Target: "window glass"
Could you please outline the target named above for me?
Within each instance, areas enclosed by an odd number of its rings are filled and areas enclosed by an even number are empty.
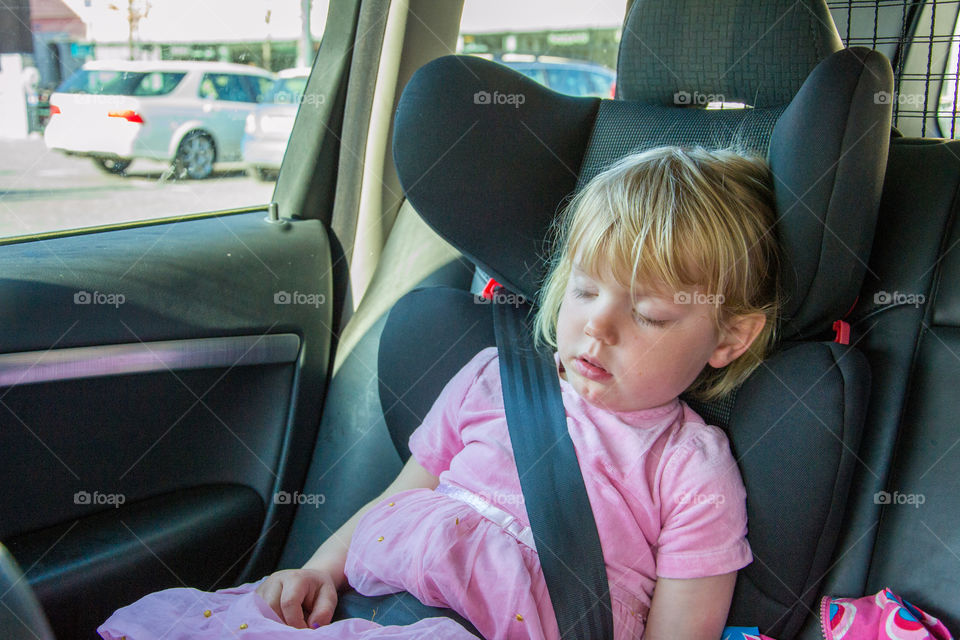
[[[845,46],[874,48],[891,60],[894,76],[893,92],[881,91],[874,97],[878,102],[892,105],[892,123],[902,135],[910,137],[960,137],[960,126],[956,119],[958,65],[957,46],[960,36],[956,28],[957,6],[955,2],[916,2],[900,1],[866,2],[855,0],[829,0],[827,4]]]
[[[163,95],[171,92],[184,77],[185,73],[136,72],[113,70],[87,70],[81,69],[72,75],[56,90],[60,93],[115,95]]]
[[[610,98],[614,98],[616,75],[603,75],[592,72],[588,74],[592,92],[598,96]]]
[[[203,98],[210,98],[218,100],[237,102],[252,102],[256,101],[244,85],[241,76],[233,74],[219,74],[207,73],[201,83],[199,96]]]
[[[55,32],[36,30],[32,52],[0,55],[0,238],[260,205],[269,201],[298,107],[310,100],[303,90],[327,17],[329,0],[302,2],[237,2],[233,0],[136,0],[117,2],[68,0],[77,15],[71,24],[58,25]],[[277,77],[289,77],[297,95],[283,106],[263,102]],[[131,43],[127,10],[142,13]],[[303,38],[303,10],[308,3],[310,39]],[[197,166],[189,173],[182,170],[190,147]],[[323,97],[314,95],[312,104],[322,104]]]
[[[556,91],[572,95],[585,95],[590,93],[591,89],[587,84],[587,77],[585,73],[577,69],[565,68],[550,68],[546,69],[547,85]]]
[[[273,79],[259,76],[244,76],[244,78],[249,87],[249,91],[253,97],[253,101],[258,102],[262,101],[273,85]]]
[[[509,0],[465,0],[458,45],[459,53],[478,55],[509,66],[556,91],[579,96],[612,97],[616,75],[615,69],[623,19],[626,11],[626,0],[602,0],[594,3],[556,2],[536,0],[520,3]]]
[[[185,73],[170,73],[154,72],[144,74],[142,79],[136,86],[132,94],[136,96],[156,96],[168,94],[174,89],[185,76]]]
[[[280,78],[276,80],[263,100],[267,102],[280,104],[285,103],[295,103],[299,102],[305,91],[307,80],[307,76],[296,76],[298,77]]]
[[[960,124],[957,120],[958,96],[958,77],[960,77],[960,37],[960,19],[959,17],[950,44],[950,50],[945,67],[937,111],[937,121],[942,137],[960,138]]]

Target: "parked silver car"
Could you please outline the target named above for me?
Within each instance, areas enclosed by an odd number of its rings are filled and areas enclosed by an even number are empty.
[[[48,148],[91,157],[97,166],[111,173],[122,174],[136,157],[170,161],[176,176],[201,179],[211,175],[215,162],[241,161],[241,142],[246,118],[273,83],[273,74],[251,66],[216,62],[142,61],[90,61],[60,85],[50,98],[51,117],[43,135]]]
[[[616,79],[616,72],[602,65],[593,62],[541,55],[537,56],[521,54],[503,54],[495,57],[483,56],[510,67],[538,82],[558,92],[576,96],[593,96],[611,99],[615,97]]]
[[[242,145],[244,161],[250,173],[262,180],[274,179],[279,170],[298,109],[305,100],[305,88],[310,72],[310,68],[292,68],[280,71],[271,89],[254,111],[247,116]]]

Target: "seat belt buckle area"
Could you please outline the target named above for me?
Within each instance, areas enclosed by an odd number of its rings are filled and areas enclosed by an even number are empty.
[[[503,286],[494,279],[495,278],[490,278],[487,282],[483,289],[481,293],[481,298],[488,300],[493,301],[494,296],[494,292],[497,288],[501,288]]]

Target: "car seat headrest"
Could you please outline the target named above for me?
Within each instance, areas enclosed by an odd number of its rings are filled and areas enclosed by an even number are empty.
[[[867,49],[845,49],[830,56],[815,68],[788,106],[715,111],[669,107],[630,101],[570,97],[552,92],[509,68],[474,56],[447,56],[430,62],[414,74],[401,97],[395,122],[394,156],[402,186],[412,205],[432,228],[503,285],[533,300],[545,273],[550,225],[581,181],[627,153],[666,144],[715,148],[736,145],[767,154],[774,175],[785,302],[781,335],[786,340],[825,333],[850,308],[860,289],[873,236],[888,147],[891,109],[887,101],[874,99],[878,92],[892,90],[892,72],[885,56]]]
[[[815,0],[699,0],[635,0],[624,25],[618,57],[617,93],[619,98],[663,105],[701,105],[707,101],[742,102],[757,107],[786,104],[795,95],[808,73],[823,59],[843,46],[826,4]]]

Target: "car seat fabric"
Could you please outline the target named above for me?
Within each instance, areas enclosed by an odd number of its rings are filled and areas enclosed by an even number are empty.
[[[873,361],[882,394],[875,394],[869,411],[870,439],[862,454],[864,464],[855,483],[859,505],[845,525],[844,549],[851,549],[838,565],[830,587],[837,594],[870,593],[887,585],[940,619],[956,634],[960,627],[956,550],[960,548],[960,530],[957,526],[960,467],[957,427],[958,400],[956,379],[960,373],[960,260],[957,192],[960,187],[960,141],[922,140],[903,138],[893,146],[885,189],[881,230],[870,261],[871,271],[855,316],[864,336],[864,350]]]
[[[624,25],[618,60],[617,98],[676,107],[675,95],[688,93],[690,103],[695,102],[694,90],[705,96],[720,96],[727,101],[740,101],[761,108],[789,103],[812,69],[830,54],[843,48],[826,3],[816,0],[758,2],[754,0],[679,0],[673,3],[654,0],[635,0]]]
[[[597,98],[576,98],[555,93],[518,72],[480,58],[449,56],[434,60],[415,73],[404,90],[395,120],[394,156],[407,197],[417,209],[448,212],[425,220],[444,239],[458,238],[455,247],[476,264],[486,264],[494,257],[497,267],[489,272],[512,290],[532,298],[542,275],[542,240],[561,202],[575,189],[584,152],[588,142],[600,102]],[[500,103],[501,97],[523,96],[523,104]]]
[[[849,309],[858,294],[872,240],[887,154],[890,110],[873,98],[893,84],[889,62],[879,53],[861,48],[840,51],[816,67],[791,104],[765,110],[719,110],[671,109],[595,99],[560,96],[495,63],[472,57],[443,57],[428,64],[410,80],[398,111],[394,146],[401,181],[417,210],[449,213],[426,218],[431,227],[504,285],[532,300],[546,269],[544,238],[558,210],[578,185],[624,154],[664,144],[699,145],[714,148],[732,145],[768,154],[774,177],[785,267],[782,273],[785,302],[782,329],[785,340],[822,334]],[[477,102],[477,95],[526,95],[525,103],[516,106]],[[481,158],[509,158],[483,168]]]
[[[420,424],[446,383],[480,350],[496,344],[490,305],[478,304],[479,298],[469,292],[447,287],[429,287],[414,290],[407,294],[391,310],[381,336],[381,348],[378,354],[379,392],[386,423],[395,446],[404,463],[410,456],[409,437]],[[427,321],[429,329],[429,340],[424,340],[423,334],[412,335],[410,328]],[[439,308],[443,310],[440,316],[429,317]],[[416,348],[405,349],[411,343],[420,343]]]
[[[871,363],[872,389],[857,466],[835,556],[820,593],[856,597],[888,586],[942,620],[952,630],[960,629],[960,602],[957,598],[957,563],[950,553],[960,547],[960,534],[956,522],[960,459],[957,455],[957,408],[956,378],[960,371],[955,354],[960,353],[960,308],[956,285],[960,280],[960,268],[954,246],[960,239],[956,222],[960,184],[960,141],[893,137],[875,239],[860,300],[849,316],[853,338]],[[823,640],[818,620],[810,617],[799,638]]]
[[[738,390],[728,424],[720,424],[728,434],[747,489],[748,535],[755,561],[740,572],[729,619],[738,624],[758,625],[768,636],[791,638],[799,630],[818,594],[820,581],[831,563],[855,466],[869,390],[870,375],[865,356],[856,349],[833,343],[789,343],[765,362]]]

